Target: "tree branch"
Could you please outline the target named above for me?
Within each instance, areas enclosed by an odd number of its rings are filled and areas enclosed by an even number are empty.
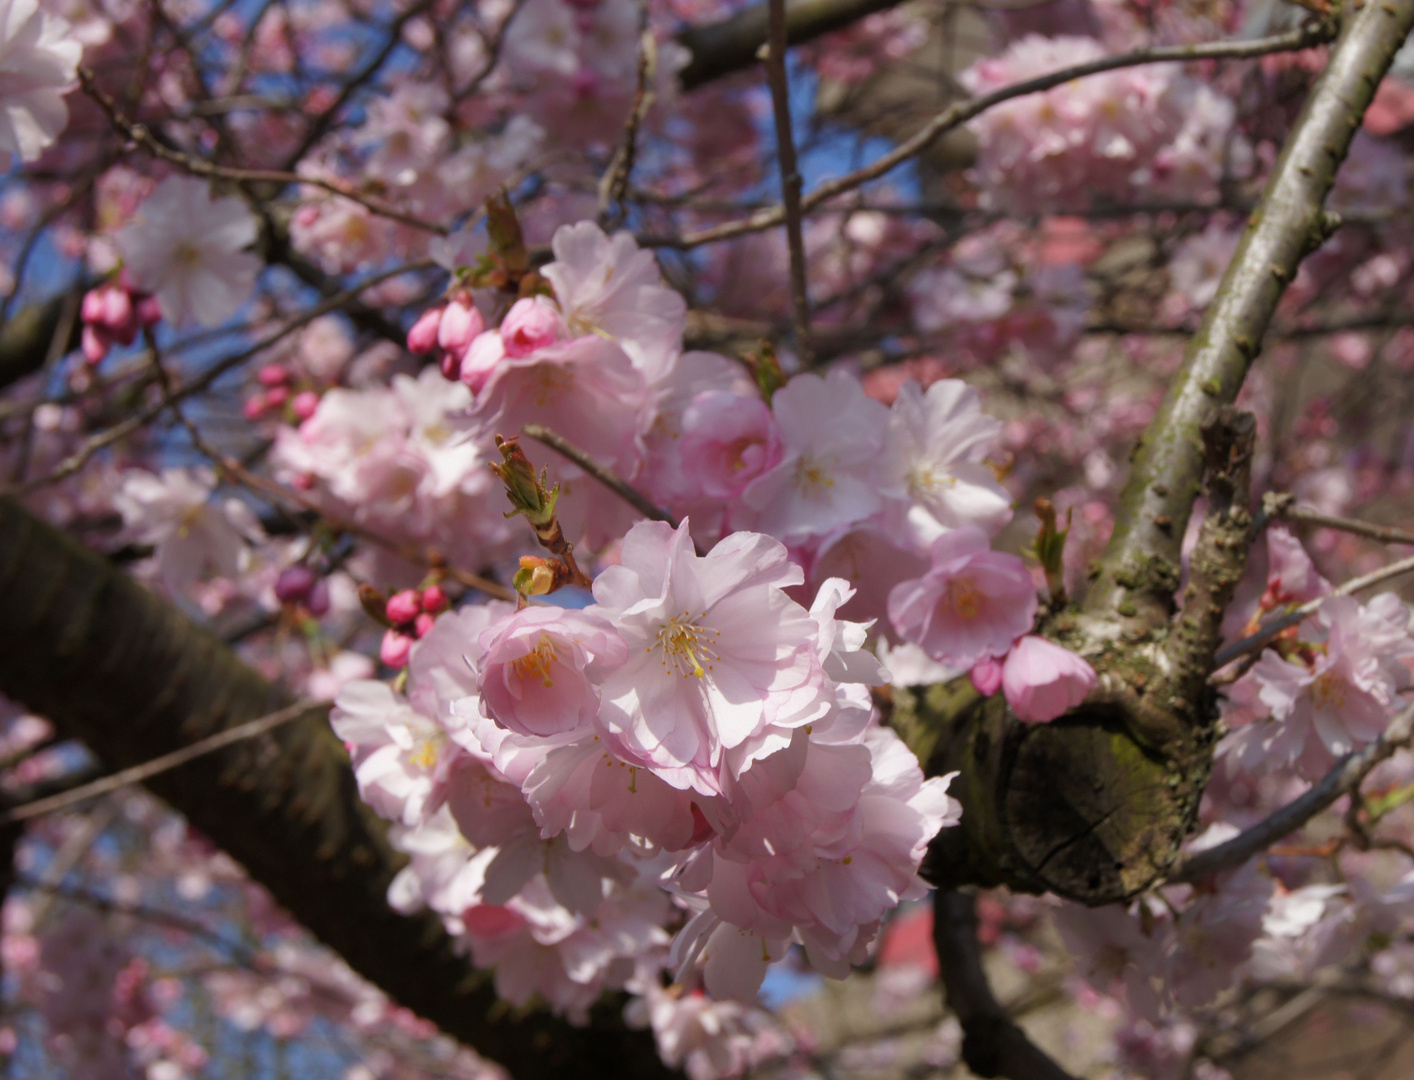
[[[1374,92],[1414,22],[1414,0],[1382,0],[1359,7],[1345,5],[1340,35],[1294,126],[1235,255],[1159,411],[1140,442],[1121,501],[1115,529],[1085,604],[1090,613],[1133,617],[1140,626],[1155,628],[1167,622],[1172,603],[1171,575],[1154,570],[1177,570],[1181,543],[1198,489],[1202,464],[1199,428],[1217,405],[1233,402],[1260,347],[1277,303],[1303,258],[1322,244],[1336,222],[1322,208]]]
[[[772,102],[788,249],[792,307],[798,360],[802,370],[814,366],[810,333],[810,309],[801,204],[803,181],[799,171],[791,117],[787,68],[788,34],[785,0],[769,0],[769,42],[765,65]]]
[[[1029,1039],[994,997],[981,962],[974,897],[970,894],[939,889],[935,892],[933,937],[948,1006],[954,1011],[963,1030],[962,1058],[970,1070],[982,1078],[1004,1077],[1014,1080],[1076,1080]]]
[[[1334,30],[1326,21],[1317,21],[1290,32],[1247,41],[1225,41],[1183,46],[1156,46],[1091,61],[1008,86],[985,95],[956,102],[930,120],[918,132],[869,165],[823,183],[802,198],[802,211],[809,211],[835,197],[878,179],[926,149],[937,139],[997,105],[1016,98],[1042,92],[1078,78],[1124,68],[1156,63],[1214,59],[1253,58],[1279,52],[1301,50],[1330,40]],[[644,238],[648,245],[687,249],[778,226],[785,222],[785,208],[779,205],[759,210],[748,217],[675,237]]]
[[[692,59],[679,75],[681,89],[689,90],[751,66],[759,61],[759,50],[768,41],[769,3],[758,3],[716,23],[687,28],[678,35],[678,41],[692,53]],[[897,6],[902,0],[793,0],[786,9],[786,32],[791,41],[800,44],[849,25],[871,14]]]
[[[1400,749],[1409,745],[1414,734],[1414,704],[1396,714],[1383,736],[1362,750],[1345,755],[1317,784],[1258,823],[1224,843],[1179,859],[1167,875],[1170,882],[1194,882],[1239,865],[1261,853],[1277,841],[1299,828],[1342,796],[1356,791],[1369,772]]]
[[[344,748],[325,724],[288,724],[151,778],[147,785],[241,863],[302,923],[387,994],[523,1078],[665,1077],[649,1034],[625,1031],[613,1001],[596,1008],[594,1028],[579,1030],[544,1014],[505,1016],[486,977],[474,975],[435,915],[402,916],[387,907],[386,890],[404,860],[387,842],[385,826],[359,798]],[[134,766],[289,704],[289,697],[242,663],[225,644],[94,554],[9,500],[0,500],[0,589],[6,597],[6,617],[0,621],[0,689],[81,740],[111,768]]]

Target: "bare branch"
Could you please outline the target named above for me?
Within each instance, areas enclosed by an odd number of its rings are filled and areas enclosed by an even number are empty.
[[[1253,634],[1218,650],[1214,658],[1214,671],[1252,650],[1263,647],[1278,636],[1283,630],[1296,625],[1319,609],[1323,598],[1316,598],[1266,623]],[[1396,562],[1346,582],[1332,590],[1332,595],[1352,595],[1414,571],[1414,556]]]
[[[535,424],[525,424],[522,429],[523,433],[542,443],[573,462],[613,491],[647,518],[664,522],[677,529],[679,522],[670,512],[658,506],[618,476],[613,470],[598,462],[576,446],[543,425]]]
[[[1269,519],[1294,521],[1334,529],[1391,544],[1414,545],[1414,532],[1408,531],[1364,521],[1325,514],[1315,510],[1297,506],[1293,495],[1287,494],[1268,493],[1263,500],[1264,509]]]
[[[1414,704],[1396,714],[1383,736],[1363,749],[1346,755],[1313,787],[1253,826],[1224,843],[1179,859],[1167,875],[1170,882],[1193,882],[1240,865],[1264,851],[1277,841],[1299,828],[1342,796],[1356,791],[1367,775],[1379,764],[1410,743],[1414,733]]]
[[[1011,1080],[1076,1080],[1029,1039],[995,998],[981,962],[974,897],[970,894],[939,889],[934,896],[933,938],[949,1007],[954,1011],[963,1030],[962,1058],[970,1070],[981,1077],[1005,1077]]]
[[[769,0],[770,36],[765,63],[768,82],[771,94],[788,247],[792,305],[797,355],[802,369],[814,366],[810,334],[810,311],[801,204],[803,181],[799,171],[791,117],[786,59],[788,48],[785,0]]]
[[[989,94],[956,102],[941,112],[914,135],[869,165],[824,183],[802,197],[802,211],[808,211],[837,196],[853,190],[888,173],[930,146],[937,138],[961,126],[990,109],[1009,100],[1045,91],[1081,77],[1129,67],[1158,63],[1198,60],[1254,58],[1274,53],[1300,50],[1332,40],[1335,30],[1328,22],[1312,22],[1294,31],[1248,41],[1225,41],[1194,45],[1153,47],[1107,57],[1061,70],[1000,89]],[[784,206],[764,208],[746,218],[675,237],[644,238],[646,244],[687,249],[775,227],[785,222]]]

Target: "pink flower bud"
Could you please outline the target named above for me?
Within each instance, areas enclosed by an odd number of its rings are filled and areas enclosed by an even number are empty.
[[[985,658],[972,667],[970,674],[971,680],[976,690],[981,694],[989,697],[997,692],[1002,683],[1003,667],[1001,663],[993,658]]]
[[[265,395],[267,403],[270,407],[275,408],[284,404],[290,398],[290,391],[288,386],[281,385],[273,386],[267,391]]]
[[[447,305],[439,324],[437,342],[442,349],[460,355],[465,351],[473,339],[485,329],[484,321],[479,311],[471,302],[469,297],[455,299]]]
[[[1039,636],[1027,635],[1017,641],[1003,663],[1002,686],[1009,704],[1019,719],[1031,723],[1047,723],[1082,703],[1097,681],[1095,670],[1078,655]]]
[[[432,350],[438,343],[439,326],[445,309],[440,305],[424,312],[415,322],[408,332],[407,347],[413,354],[424,354]]]
[[[517,301],[506,315],[500,327],[500,332],[506,355],[513,357],[525,357],[562,339],[566,333],[566,328],[560,315],[544,297],[528,297]]]
[[[439,361],[440,372],[447,381],[459,381],[461,374],[463,361],[460,354],[452,352],[442,352]]]
[[[328,584],[326,579],[320,578],[313,585],[304,603],[310,614],[316,617],[321,617],[329,612],[330,604],[330,598]]]
[[[303,602],[307,599],[316,581],[315,573],[306,566],[296,565],[288,568],[281,572],[277,579],[274,589],[277,599],[286,604]]]
[[[313,490],[316,484],[316,478],[311,474],[303,473],[295,476],[292,481],[292,485],[296,490],[305,491]]]
[[[416,641],[412,636],[390,628],[385,634],[380,645],[380,659],[387,667],[398,669],[405,667],[408,661],[411,648]]]
[[[449,605],[449,600],[444,591],[439,585],[434,584],[422,590],[421,597],[421,606],[424,611],[436,614],[447,609]]]
[[[266,387],[276,387],[283,386],[288,383],[289,377],[287,370],[281,365],[272,363],[262,366],[257,373],[257,380]]]
[[[386,602],[385,613],[389,621],[396,625],[403,625],[412,622],[421,610],[421,599],[416,589],[405,589],[396,593]]]
[[[97,366],[106,356],[109,349],[110,340],[107,334],[97,325],[89,323],[84,325],[81,336],[81,350],[88,365]]]
[[[104,286],[87,291],[81,304],[80,315],[82,321],[86,323],[100,323],[104,321],[104,292],[110,287]]]
[[[156,296],[143,296],[137,301],[136,312],[139,323],[146,328],[155,325],[163,319],[160,304]]]
[[[115,331],[133,324],[134,320],[134,309],[130,295],[124,290],[110,286],[101,289],[102,301],[102,314],[101,321]]]
[[[268,404],[264,394],[258,393],[245,400],[242,409],[243,414],[247,420],[254,421],[259,419],[267,412]]]
[[[435,616],[427,612],[423,612],[416,616],[414,623],[414,627],[417,638],[421,639],[432,629],[435,622]]]
[[[318,394],[312,391],[302,391],[293,398],[290,404],[292,411],[298,420],[302,421],[308,419],[316,412],[320,402],[320,398]]]

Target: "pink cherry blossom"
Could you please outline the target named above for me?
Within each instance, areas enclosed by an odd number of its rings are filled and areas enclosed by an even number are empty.
[[[519,734],[546,737],[582,730],[591,725],[598,712],[599,697],[596,685],[608,670],[626,659],[627,647],[608,621],[594,612],[578,612],[546,607],[529,607],[492,626],[481,635],[480,690],[483,710],[500,725]]]
[[[990,550],[986,534],[975,526],[966,526],[938,537],[930,551],[931,567],[922,578],[898,584],[889,595],[889,616],[897,633],[904,639],[920,644],[932,658],[965,670],[984,658],[1004,656],[1017,638],[1031,630],[1038,604],[1035,587],[1023,561],[1019,557]]]
[[[62,96],[74,86],[83,48],[66,20],[47,10],[41,10],[38,0],[4,0],[0,5],[0,112],[0,152],[16,154],[25,162],[37,160],[45,149],[53,144],[68,122],[68,112]]]
[[[1048,723],[1080,704],[1094,687],[1097,679],[1094,669],[1083,658],[1063,647],[1036,635],[1026,635],[1015,643],[1001,667],[1001,685],[1008,703],[1018,718],[1029,723]]]

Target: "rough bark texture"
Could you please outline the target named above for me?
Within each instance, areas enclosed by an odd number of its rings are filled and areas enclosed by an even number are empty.
[[[624,1030],[613,1002],[603,1004],[593,1029],[576,1029],[541,1013],[516,1018],[498,1005],[488,976],[472,972],[434,916],[402,917],[387,907],[386,889],[403,860],[388,844],[383,825],[359,799],[343,746],[320,718],[296,722],[154,778],[148,786],[236,859],[298,919],[359,972],[397,1000],[523,1078],[666,1077],[649,1034]],[[223,643],[96,555],[7,500],[0,500],[0,590],[6,598],[6,617],[0,621],[0,691],[55,721],[67,734],[80,738],[110,767],[131,766],[287,704],[292,699],[241,662]]]
[[[1340,35],[1279,159],[1262,199],[1162,408],[1140,442],[1111,541],[1082,610],[1063,610],[1043,622],[1042,632],[1089,658],[1101,678],[1087,703],[1049,725],[1021,725],[998,697],[982,701],[969,687],[921,687],[894,695],[894,721],[934,772],[962,771],[954,787],[964,806],[963,824],[940,835],[925,866],[925,876],[945,887],[1003,884],[1026,891],[1050,890],[1092,905],[1130,898],[1163,877],[1192,826],[1210,768],[1216,708],[1206,685],[1223,613],[1245,565],[1250,525],[1246,471],[1253,439],[1249,422],[1229,408],[1258,349],[1281,292],[1306,254],[1323,242],[1333,224],[1322,205],[1380,79],[1414,23],[1414,0],[1389,0],[1343,11]],[[1191,565],[1190,587],[1174,622],[1181,541],[1206,468],[1212,509]]]

